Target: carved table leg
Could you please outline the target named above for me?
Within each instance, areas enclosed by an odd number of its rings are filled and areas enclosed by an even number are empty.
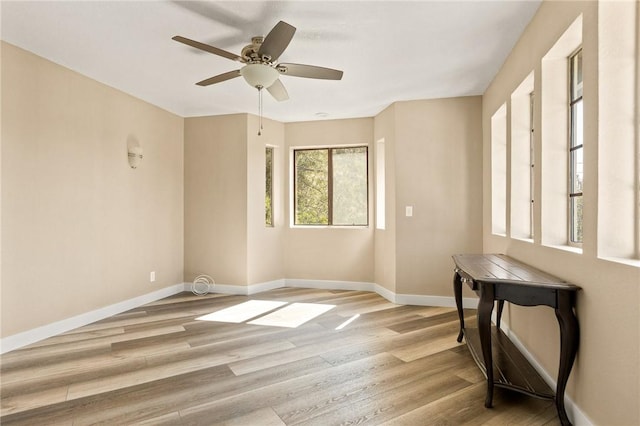
[[[567,383],[575,358],[579,342],[579,325],[573,311],[574,293],[558,291],[557,295],[558,301],[558,306],[555,310],[560,329],[561,344],[559,369],[558,374],[556,394],[556,405],[560,421],[562,425],[572,425],[567,416],[564,404],[564,395]]]
[[[456,304],[457,309],[460,323],[460,329],[459,334],[457,338],[457,342],[461,342],[463,337],[464,329],[464,319],[462,297],[462,280],[456,269],[454,273],[453,281],[453,285]]]
[[[485,407],[490,408],[492,407],[493,390],[494,386],[493,369],[492,357],[491,334],[491,315],[494,303],[494,285],[485,283],[480,285],[480,296],[477,313],[478,329],[486,371],[487,381],[487,392],[485,402]]]
[[[506,301],[502,300],[499,300],[498,302],[497,313],[497,318],[496,325],[498,329],[500,328],[502,312],[503,312],[504,302]]]

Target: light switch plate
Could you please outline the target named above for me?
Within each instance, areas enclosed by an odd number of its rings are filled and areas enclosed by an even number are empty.
[[[413,207],[411,206],[407,206],[406,205],[405,210],[406,217],[412,217],[413,215]]]

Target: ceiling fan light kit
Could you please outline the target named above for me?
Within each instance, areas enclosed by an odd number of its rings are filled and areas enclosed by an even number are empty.
[[[279,78],[279,73],[276,69],[269,65],[258,63],[251,63],[240,69],[240,73],[249,85],[256,88],[268,88]]]
[[[334,80],[342,79],[343,72],[338,70],[310,65],[298,64],[280,63],[276,62],[289,44],[295,33],[296,28],[280,20],[266,37],[257,36],[252,38],[251,44],[244,47],[240,56],[234,54],[207,44],[176,35],[172,39],[195,48],[232,60],[247,64],[239,70],[230,71],[201,81],[195,84],[202,86],[207,86],[235,78],[241,75],[249,85],[258,89],[259,97],[260,130],[262,127],[262,89],[266,88],[277,101],[284,101],[289,99],[286,89],[279,79],[280,74],[306,78]],[[258,135],[262,134],[259,129]]]

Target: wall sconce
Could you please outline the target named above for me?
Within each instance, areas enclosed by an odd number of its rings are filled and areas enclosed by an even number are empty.
[[[132,146],[128,148],[128,160],[129,164],[133,169],[137,168],[140,163],[140,162],[143,157],[143,152],[142,148],[138,145],[134,146]]]

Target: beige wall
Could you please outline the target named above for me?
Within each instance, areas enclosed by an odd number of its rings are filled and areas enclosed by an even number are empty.
[[[203,273],[210,275],[218,284],[243,286],[271,281],[284,278],[283,265],[284,204],[284,124],[267,119],[263,120],[264,129],[261,136],[257,136],[258,118],[247,114],[204,117],[185,119],[185,280],[190,281],[197,275]],[[274,179],[274,212],[275,224],[273,228],[265,226],[264,206],[265,194],[265,149],[267,145],[274,147],[275,174]]]
[[[185,220],[184,224],[185,240],[184,256],[185,268],[185,281],[191,281],[199,274],[209,274],[218,284],[235,285],[246,285],[248,277],[247,260],[247,114],[236,114],[223,116],[188,118],[184,120],[184,147],[185,169],[184,177],[185,193]]]
[[[482,248],[482,166],[480,160],[482,152],[481,96],[395,103],[396,129],[395,151],[396,229],[396,293],[452,297],[453,267],[452,254],[459,253],[479,252]],[[413,206],[413,216],[408,218],[405,214],[405,206]]]
[[[333,280],[363,282],[373,282],[374,234],[372,201],[370,201],[369,222],[371,226],[364,228],[287,228],[285,240],[285,277],[295,279]],[[373,201],[372,166],[373,118],[362,118],[361,119],[333,120],[311,122],[289,123],[285,125],[285,138],[287,150],[287,170],[286,175],[290,176],[290,161],[291,149],[295,147],[310,147],[360,144],[369,146],[369,199]],[[286,221],[290,220],[289,203],[290,189],[288,181],[287,186],[287,205]]]
[[[603,219],[598,210],[598,173],[605,173],[598,158],[598,148],[606,151],[615,140],[604,135],[602,130],[612,127],[606,122],[612,114],[599,114],[599,108],[614,108],[616,104],[603,105],[598,98],[599,33],[613,28],[599,28],[599,9],[603,5],[596,2],[544,2],[483,97],[484,167],[484,252],[502,252],[540,268],[582,287],[576,308],[581,330],[580,347],[567,392],[594,424],[619,425],[640,424],[640,307],[640,267],[598,258],[598,221]],[[491,234],[490,117],[531,71],[535,71],[535,98],[539,99],[544,82],[541,78],[541,59],[570,25],[582,13],[582,36],[584,65],[585,139],[585,241],[582,253],[543,245],[538,231],[532,243]],[[505,312],[505,320],[531,352],[551,375],[558,374],[559,338],[557,322],[551,309],[513,307]],[[637,3],[631,2],[606,2],[610,8],[631,7],[631,12],[621,12],[638,28]],[[536,189],[535,229],[544,231],[545,224],[541,220],[541,193],[539,185]],[[544,131],[545,122],[540,120],[541,110],[539,102],[536,107],[535,127]],[[628,90],[634,90],[633,83],[608,76],[607,83],[627,84]],[[541,158],[539,133],[536,137],[536,159]],[[635,73],[638,73],[638,51],[636,46]],[[618,227],[615,232],[635,232]],[[540,167],[534,180],[540,182]],[[635,126],[638,135],[638,122],[636,117]]]
[[[267,282],[284,278],[284,235],[287,225],[285,221],[285,177],[285,165],[286,151],[284,143],[284,124],[263,118],[263,129],[261,136],[256,135],[260,120],[255,115],[249,115],[247,123],[247,162],[248,166],[247,171],[247,252],[248,284],[253,284]],[[273,169],[273,211],[274,227],[265,227],[265,151],[266,146],[272,147],[274,156]]]
[[[183,119],[13,46],[2,42],[2,337],[8,336],[93,310],[181,282],[183,274]],[[144,150],[144,158],[137,169],[131,169],[127,160],[127,144],[137,140]],[[156,271],[157,281],[150,284],[149,271]]]

